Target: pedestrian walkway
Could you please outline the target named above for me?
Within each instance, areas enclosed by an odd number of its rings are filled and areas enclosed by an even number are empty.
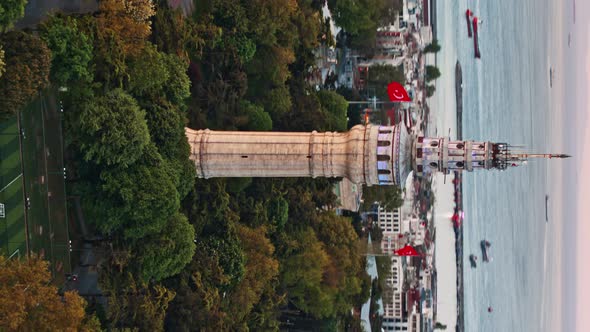
[[[25,16],[15,24],[15,28],[19,29],[28,28],[35,28],[37,24],[51,14],[61,12],[70,14],[71,13],[85,13],[97,11],[98,7],[98,0],[28,0],[25,10]]]

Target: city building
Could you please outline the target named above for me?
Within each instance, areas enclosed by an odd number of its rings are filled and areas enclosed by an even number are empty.
[[[404,316],[403,314],[404,298],[404,270],[403,257],[397,256],[391,256],[391,267],[390,272],[385,281],[386,287],[383,291],[382,295],[384,310],[383,318],[397,319],[402,320]]]

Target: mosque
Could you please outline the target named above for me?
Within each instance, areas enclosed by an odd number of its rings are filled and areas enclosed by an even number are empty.
[[[454,141],[447,138],[429,138],[410,133],[404,125],[385,126],[368,124],[355,126],[347,132],[261,132],[194,130],[186,128],[185,132],[191,148],[190,158],[195,162],[197,178],[228,177],[344,177],[357,184],[374,185],[403,185],[410,172],[420,175],[433,172],[470,171],[478,169],[496,169],[500,170],[521,165],[531,158],[568,158],[563,154],[528,154],[509,144],[479,141]]]

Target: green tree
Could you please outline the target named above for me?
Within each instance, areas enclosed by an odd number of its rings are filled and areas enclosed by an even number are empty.
[[[165,54],[163,58],[164,63],[168,72],[168,79],[163,87],[166,97],[172,104],[181,106],[181,109],[184,110],[184,104],[190,95],[190,80],[187,74],[187,70],[188,64],[177,56],[173,54]]]
[[[50,74],[51,80],[62,86],[67,86],[71,82],[81,82],[88,83],[93,80],[93,75],[90,65],[93,55],[93,45],[91,37],[79,30],[77,20],[69,16],[59,16],[53,16],[39,26],[40,34],[42,39],[46,42],[52,53],[51,73]]]
[[[223,223],[229,219],[225,216],[229,213],[229,204],[230,198],[226,191],[226,183],[225,179],[217,178],[207,180],[201,179],[195,180],[195,185],[189,193],[183,203],[184,210],[190,222],[195,228],[196,237],[204,236],[205,228],[211,223],[224,225]]]
[[[373,89],[377,97],[382,100],[389,100],[387,93],[387,85],[392,82],[397,82],[401,84],[405,84],[405,78],[402,66],[380,65],[374,65],[368,68],[368,74],[367,87]]]
[[[159,6],[153,20],[151,40],[162,51],[169,54],[178,54],[181,58],[186,60],[190,57],[196,59],[201,59],[205,49],[219,43],[223,30],[211,22],[212,19],[210,15],[202,15],[199,20],[189,17],[185,17],[182,11],[172,9],[167,6]]]
[[[436,91],[436,89],[434,85],[426,85],[426,93],[427,97],[431,97],[433,96],[435,91]]]
[[[290,111],[292,106],[291,96],[288,88],[284,84],[272,89],[265,95],[263,103],[264,109],[268,111],[271,115],[273,119],[277,119]]]
[[[180,213],[175,213],[168,221],[160,233],[148,236],[135,244],[133,248],[137,256],[137,261],[141,270],[141,275],[144,281],[148,282],[153,280],[157,281],[178,274],[191,260],[196,248],[194,241],[195,239],[194,228],[188,222],[185,216]]]
[[[180,155],[167,161],[171,170],[169,173],[177,190],[180,200],[184,199],[194,186],[195,180],[195,174],[196,174],[194,162],[188,158],[189,151],[190,147],[186,139],[179,142],[179,151]]]
[[[98,164],[109,165],[120,165],[125,166],[133,163],[142,156],[144,149],[150,141],[149,133],[145,118],[145,112],[140,109],[136,101],[122,90],[118,89],[106,93],[106,95],[85,101],[80,107],[80,113],[72,127],[75,131],[73,135],[77,140],[84,159]]]
[[[151,139],[168,165],[173,179],[179,194],[180,200],[186,196],[193,186],[195,175],[194,162],[189,159],[190,147],[186,138],[184,130],[185,120],[183,112],[162,97],[156,100],[144,101],[146,113],[146,117]]]
[[[187,140],[184,131],[184,127],[185,121],[182,114],[178,108],[165,100],[160,99],[155,101],[151,100],[143,103],[145,111],[145,116],[149,130],[149,134],[151,139],[155,144],[161,154],[168,158],[175,157],[178,153],[180,139]]]
[[[433,41],[424,48],[424,53],[437,53],[440,51],[441,47],[439,43],[438,44],[438,40],[434,39]]]
[[[434,80],[436,80],[441,74],[440,70],[435,66],[429,65],[427,65],[426,68],[426,81],[428,82]]]
[[[17,112],[36,96],[36,94],[47,86],[51,60],[51,53],[43,41],[35,36],[19,31],[11,31],[0,36],[0,43],[4,48],[4,53],[5,71],[0,82],[0,118],[8,117]]]
[[[166,329],[170,331],[183,331],[200,330],[221,331],[230,329],[226,324],[226,313],[221,309],[222,295],[219,286],[227,283],[228,279],[220,266],[218,253],[210,251],[197,240],[197,248],[192,261],[178,276],[170,278],[164,282],[167,287],[176,290],[176,296],[170,305],[165,322]]]
[[[383,233],[381,228],[380,227],[375,225],[376,226],[371,227],[371,229],[370,233],[372,242],[379,242],[381,241],[383,237]]]
[[[133,95],[140,96],[152,95],[160,93],[164,85],[170,78],[170,74],[167,69],[164,59],[165,55],[157,51],[156,47],[150,43],[146,42],[142,52],[131,58],[129,62],[129,78],[128,89]]]
[[[135,163],[126,167],[121,166],[104,170],[100,175],[100,180],[97,193],[96,189],[84,196],[83,202],[99,229],[103,232],[122,231],[125,238],[130,239],[139,239],[151,234],[159,233],[179,208],[179,196],[170,173],[161,157],[153,146],[148,146],[142,158]]]
[[[235,231],[231,231],[226,237],[222,238],[215,236],[210,236],[202,243],[209,255],[215,253],[219,260],[219,265],[227,279],[226,283],[219,285],[220,290],[226,291],[231,290],[241,281],[244,275],[244,262],[245,258]]]
[[[0,4],[0,33],[5,32],[12,27],[14,22],[23,17],[25,12],[25,7],[28,1],[29,0],[3,0]]]
[[[261,106],[251,103],[247,101],[242,101],[241,106],[242,110],[248,117],[248,122],[245,128],[246,130],[257,131],[268,131],[272,130],[272,120],[270,116]]]
[[[365,208],[369,208],[374,202],[378,202],[385,210],[390,211],[401,206],[403,203],[402,193],[401,189],[397,186],[363,186],[363,196]]]
[[[107,317],[109,325],[109,329],[122,330],[157,331],[163,331],[166,312],[170,302],[175,298],[175,292],[161,285],[151,285],[141,280],[137,280],[130,274],[124,274],[123,277],[116,281],[112,278],[103,278],[101,284],[101,288],[109,293]]]
[[[267,232],[265,228],[261,227],[254,229],[241,225],[237,225],[237,232],[245,257],[245,274],[242,280],[230,294],[227,309],[231,316],[235,326],[246,325],[245,317],[249,314],[253,307],[259,300],[264,290],[271,281],[278,275],[279,269],[279,262],[273,257],[274,247],[270,241],[266,236]]]
[[[349,33],[353,35],[359,34],[360,31],[367,31],[377,27],[377,18],[382,6],[382,2],[379,0],[363,0],[359,1],[347,0],[328,0],[327,2],[335,22],[339,26]]]
[[[298,308],[319,318],[331,316],[334,310],[331,296],[326,291],[321,285],[325,269],[329,263],[329,257],[323,248],[322,243],[318,240],[314,231],[309,227],[292,235],[293,237],[290,241],[290,250],[292,254],[286,257],[281,263],[280,269],[281,273],[281,282],[286,289],[290,299]]]
[[[348,103],[344,97],[333,91],[322,90],[318,92],[319,100],[323,110],[326,114],[327,122],[327,129],[333,131],[346,131],[347,127],[347,115]]]
[[[272,225],[274,225],[278,231],[283,231],[284,227],[287,222],[289,213],[289,203],[284,198],[282,194],[277,193],[268,201],[268,218]]]
[[[318,239],[324,244],[324,247],[330,258],[329,264],[325,270],[322,283],[325,288],[329,289],[333,297],[332,304],[334,312],[340,314],[345,314],[354,303],[356,298],[361,292],[361,280],[359,277],[367,275],[361,264],[362,260],[360,254],[358,237],[352,226],[350,218],[338,216],[332,212],[325,212],[320,214],[314,225]]]
[[[159,52],[153,44],[146,42],[143,51],[129,60],[128,89],[137,97],[151,101],[165,99],[178,108],[184,111],[186,99],[190,96],[190,81],[186,72],[187,66],[178,56]]]

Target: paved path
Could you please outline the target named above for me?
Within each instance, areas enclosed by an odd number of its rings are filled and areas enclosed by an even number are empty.
[[[25,9],[25,17],[18,21],[15,25],[16,29],[29,28],[34,28],[36,25],[50,14],[58,12],[71,13],[84,13],[96,11],[98,8],[98,0],[28,0],[28,3]]]
[[[172,8],[179,8],[183,12],[184,16],[190,16],[194,10],[194,4],[193,0],[168,0],[168,5]]]
[[[82,211],[80,201],[80,197],[71,197],[70,201],[74,206],[77,216],[76,216],[84,239],[82,248],[76,250],[81,250],[79,262],[74,262],[74,268],[72,273],[78,276],[78,280],[75,282],[68,282],[66,286],[66,290],[75,289],[83,296],[100,296],[102,293],[99,288],[98,283],[97,258],[97,248],[94,248],[92,244],[91,234],[89,234]]]

